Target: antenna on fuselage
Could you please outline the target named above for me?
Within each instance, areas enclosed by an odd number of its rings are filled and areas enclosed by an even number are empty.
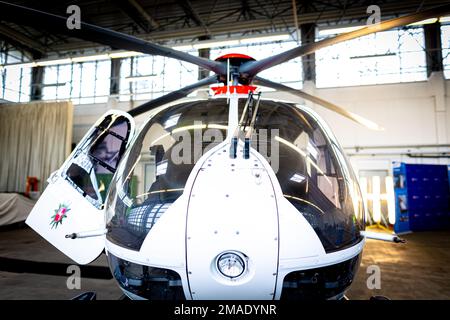
[[[244,159],[248,159],[250,154],[250,141],[255,123],[260,101],[261,95],[261,91],[256,95],[258,96],[255,108],[253,108],[254,98],[254,93],[251,91],[249,91],[247,100],[243,109],[242,114],[231,140],[230,153],[230,157],[234,159],[237,157],[237,146],[241,129],[243,126],[243,130],[247,129],[244,141]],[[246,128],[248,124],[248,129]]]

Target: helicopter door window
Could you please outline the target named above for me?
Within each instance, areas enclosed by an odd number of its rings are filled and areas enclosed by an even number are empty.
[[[128,138],[130,127],[127,119],[120,116],[116,118],[108,116],[93,130],[91,135],[77,151],[65,173],[65,178],[91,203],[98,208],[102,207],[109,184],[116,169],[119,161],[124,151]]]
[[[126,139],[128,135],[129,127],[128,122],[124,120],[122,121],[117,122],[108,130],[111,132],[124,139]]]
[[[123,139],[110,133],[100,139],[93,145],[89,154],[100,164],[99,168],[96,171],[99,173],[107,173],[114,172],[119,161],[120,157],[121,150],[123,145]]]
[[[92,183],[90,175],[85,169],[74,163],[72,163],[69,168],[67,172],[67,177],[71,179],[74,184],[79,188],[80,188],[82,192],[90,197],[95,200],[98,200],[98,196]]]

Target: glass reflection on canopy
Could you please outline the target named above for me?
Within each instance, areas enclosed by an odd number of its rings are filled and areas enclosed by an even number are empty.
[[[115,244],[138,251],[148,233],[158,220],[182,194],[187,180],[196,162],[206,152],[223,141],[226,136],[228,121],[228,105],[226,99],[216,99],[189,102],[169,107],[158,113],[145,124],[128,149],[121,163],[109,196],[107,212],[109,212],[107,238]],[[277,166],[272,166],[285,197],[313,227],[327,252],[338,250],[355,244],[361,240],[360,231],[364,226],[362,201],[358,185],[351,167],[334,137],[324,124],[310,112],[291,104],[280,102],[261,100],[252,143],[252,146],[270,161],[277,155]],[[239,109],[241,113],[246,100],[240,100]],[[267,131],[269,136],[257,133]],[[181,143],[189,148],[180,148]],[[272,150],[269,158],[267,150]],[[271,154],[277,149],[278,154]]]

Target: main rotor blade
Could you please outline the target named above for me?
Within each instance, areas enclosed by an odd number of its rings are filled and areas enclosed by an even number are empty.
[[[178,90],[152,100],[141,105],[133,109],[128,112],[130,115],[135,116],[151,110],[158,107],[185,97],[197,89],[208,85],[213,84],[218,82],[218,75],[214,75],[203,79],[198,82]]]
[[[374,122],[356,114],[346,110],[330,102],[316,96],[311,95],[301,90],[292,88],[281,84],[273,82],[263,78],[256,77],[252,80],[254,84],[265,86],[271,88],[282,91],[287,92],[320,105],[345,117],[359,124],[364,126],[369,129],[374,130],[380,131],[385,130]]]
[[[63,34],[73,37],[109,46],[120,49],[140,52],[153,55],[157,55],[176,59],[188,62],[219,74],[226,74],[226,66],[221,63],[204,58],[198,57],[179,51],[149,42],[130,35],[114,31],[87,23],[81,22],[81,29],[69,29],[67,26],[67,17],[60,16],[17,5],[0,1],[0,20],[27,25],[39,29],[45,29],[51,32]]]
[[[341,34],[334,37],[324,39],[320,41],[303,45],[300,46],[270,57],[257,61],[251,61],[241,65],[239,70],[241,74],[246,74],[249,78],[264,70],[298,57],[310,54],[320,49],[349,40],[357,38],[374,33],[387,30],[431,18],[443,16],[450,13],[450,4],[438,7],[397,18],[387,20],[376,25],[370,25],[354,31]]]

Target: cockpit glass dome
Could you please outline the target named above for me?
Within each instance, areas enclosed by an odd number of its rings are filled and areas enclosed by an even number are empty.
[[[228,127],[228,106],[226,98],[182,103],[165,109],[158,113],[145,124],[134,140],[121,161],[116,175],[112,184],[107,203],[108,240],[118,245],[134,250],[139,250],[147,234],[172,203],[178,199],[183,192],[188,178],[196,162],[209,150],[225,140]],[[359,231],[364,227],[364,217],[360,192],[353,173],[341,149],[328,129],[311,113],[288,103],[261,100],[251,145],[269,161],[280,184],[284,196],[313,227],[327,252],[338,250],[357,243],[361,238]],[[246,100],[240,98],[239,107],[240,116]]]
[[[190,102],[167,108],[153,117],[140,131],[122,160],[110,192],[107,203],[109,216],[108,231],[107,238],[114,243],[133,250],[139,250],[147,234],[152,227],[176,199],[182,194],[187,180],[195,164],[203,154],[224,140],[226,134],[228,119],[228,106],[225,101],[204,101]]]

